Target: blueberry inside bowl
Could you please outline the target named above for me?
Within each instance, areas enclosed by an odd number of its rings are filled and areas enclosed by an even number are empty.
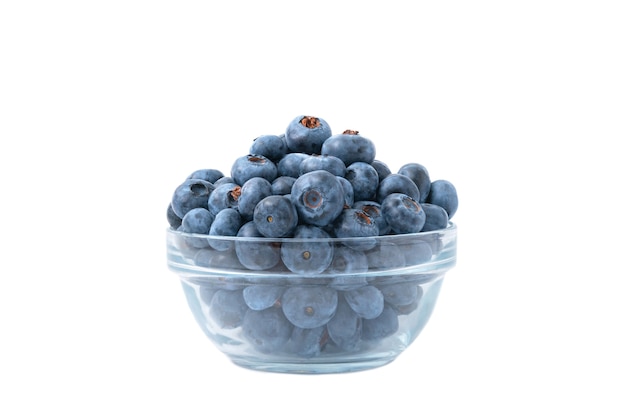
[[[431,316],[447,271],[456,265],[457,226],[449,221],[446,228],[424,232],[340,238],[307,233],[301,237],[271,238],[248,236],[221,236],[183,232],[171,227],[166,230],[167,260],[169,269],[179,276],[188,305],[199,326],[216,347],[238,366],[250,369],[274,372],[311,374],[352,372],[380,367],[393,361],[413,343]]]

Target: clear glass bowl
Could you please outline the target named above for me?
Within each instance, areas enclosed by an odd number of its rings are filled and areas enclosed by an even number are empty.
[[[221,237],[183,233],[169,228],[166,233],[168,267],[180,277],[187,302],[199,326],[220,351],[236,364],[245,368],[275,372],[312,374],[352,372],[379,367],[391,362],[413,342],[427,323],[434,308],[445,275],[456,263],[457,227],[451,222],[446,229],[422,233],[361,238],[329,239],[282,239]]]

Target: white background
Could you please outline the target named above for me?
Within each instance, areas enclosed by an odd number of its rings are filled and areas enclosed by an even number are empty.
[[[626,102],[626,17],[620,1],[460,1],[414,2],[388,1],[242,2],[99,1],[6,1],[0,7],[0,162],[2,241],[0,284],[0,417],[185,416],[349,416],[495,417],[564,416],[623,417],[626,413],[624,267],[624,153]],[[196,168],[217,168],[227,173],[234,158],[247,154],[251,140],[261,134],[278,134],[299,113],[324,117],[335,131],[354,128],[377,143],[378,157],[395,170],[408,161],[426,165],[433,179],[444,178],[454,182],[460,195],[458,265],[448,275],[430,323],[414,344],[394,362],[377,370],[343,375],[297,376],[251,372],[234,366],[206,339],[187,309],[177,276],[167,270],[165,258],[165,209],[175,187]]]

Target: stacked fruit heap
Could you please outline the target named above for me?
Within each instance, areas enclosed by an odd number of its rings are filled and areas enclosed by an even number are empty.
[[[299,116],[290,122],[284,134],[260,136],[253,141],[247,154],[233,161],[229,177],[214,168],[196,170],[176,188],[167,210],[167,219],[171,228],[187,233],[207,235],[211,237],[189,236],[186,242],[196,265],[210,266],[228,261],[239,268],[257,271],[277,271],[281,269],[305,277],[337,273],[337,281],[321,286],[298,284],[255,285],[226,289],[204,285],[200,290],[203,300],[209,304],[213,320],[223,328],[243,328],[243,334],[262,351],[269,352],[291,346],[292,352],[308,356],[318,354],[328,341],[341,349],[353,349],[360,340],[376,340],[392,334],[398,327],[398,317],[416,308],[422,288],[414,283],[400,289],[397,284],[340,281],[341,275],[398,266],[398,256],[405,262],[428,261],[436,249],[432,245],[415,245],[399,253],[377,245],[376,236],[405,234],[446,229],[458,206],[456,188],[447,180],[432,181],[425,166],[413,162],[405,164],[394,174],[384,162],[376,159],[375,144],[355,130],[333,135],[327,122],[319,117]],[[218,237],[277,238],[282,244],[261,246],[253,240],[232,242]],[[346,238],[345,245],[330,245],[324,238]],[[291,242],[282,238],[300,238]],[[357,242],[350,237],[363,237]]]

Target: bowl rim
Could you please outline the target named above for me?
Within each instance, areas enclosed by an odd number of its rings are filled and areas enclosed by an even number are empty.
[[[401,241],[423,240],[432,237],[438,237],[442,235],[456,235],[457,231],[457,225],[449,221],[448,226],[444,229],[423,232],[399,234],[391,234],[370,236],[358,237],[347,237],[309,238],[279,237],[275,238],[269,237],[246,237],[215,235],[183,232],[170,227],[166,228],[166,235],[183,237],[207,239],[212,240],[229,242],[272,243],[297,243],[301,242],[312,243],[318,242],[329,243],[356,243],[374,239],[381,242],[390,241]]]

